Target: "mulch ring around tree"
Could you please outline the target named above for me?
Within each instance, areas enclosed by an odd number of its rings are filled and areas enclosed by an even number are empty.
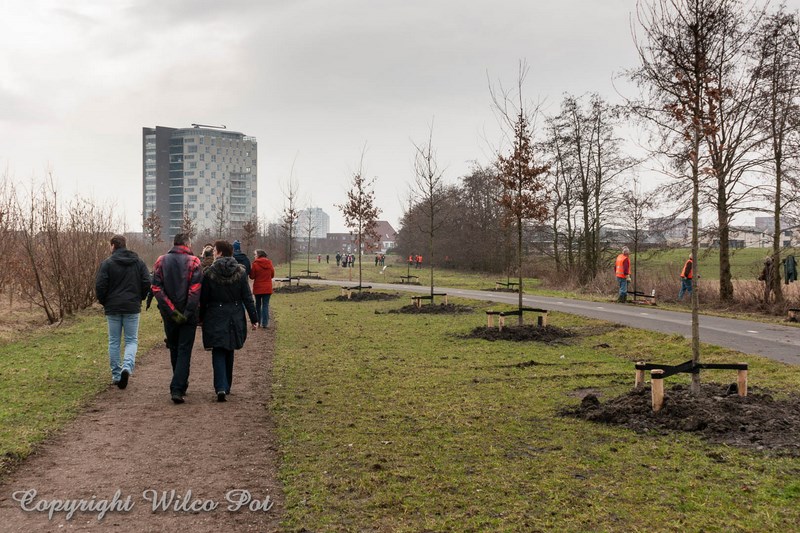
[[[398,309],[393,309],[387,312],[391,313],[414,314],[451,314],[470,313],[474,312],[474,308],[468,306],[456,304],[423,304],[422,306],[418,307],[412,304],[404,306]]]
[[[473,339],[482,339],[491,341],[502,340],[521,341],[519,342],[532,341],[551,343],[576,336],[574,332],[560,327],[549,325],[545,326],[531,325],[525,325],[521,326],[515,325],[505,327],[501,330],[495,327],[487,327],[483,326],[474,328],[470,333],[464,336],[464,338]]]
[[[709,383],[702,385],[700,395],[691,394],[688,386],[677,384],[665,392],[664,407],[658,413],[652,412],[650,388],[635,390],[602,403],[592,394],[586,395],[577,407],[564,410],[561,414],[595,422],[624,426],[637,432],[667,435],[675,431],[695,433],[712,442],[793,457],[800,457],[800,397],[794,394],[787,399],[775,400],[768,389],[751,389],[746,397],[737,396],[734,386]]]
[[[346,296],[339,296],[326,300],[328,301],[351,302],[374,301],[385,301],[394,300],[400,298],[400,293],[394,293],[372,292],[368,290],[359,291],[353,290],[350,299]]]
[[[273,293],[289,294],[294,293],[301,293],[315,291],[321,291],[326,289],[323,287],[316,287],[309,285],[292,285],[278,288],[274,288]]]

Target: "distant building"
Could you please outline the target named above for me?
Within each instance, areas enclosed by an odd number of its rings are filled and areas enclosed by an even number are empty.
[[[373,242],[373,247],[382,253],[385,253],[389,250],[395,247],[397,239],[397,233],[388,221],[378,221],[375,230],[378,237],[378,242],[376,246]]]
[[[346,233],[328,233],[324,241],[318,242],[318,249],[328,251],[332,253],[339,251],[345,253],[355,253],[356,249],[354,236],[348,232]],[[377,221],[376,230],[378,237],[378,241],[369,243],[369,249],[364,252],[369,252],[374,251],[384,253],[395,247],[397,239],[397,234],[389,222],[385,221]]]
[[[649,239],[669,245],[690,245],[692,237],[692,222],[691,218],[666,217],[654,218],[648,220],[647,234]],[[699,227],[702,227],[702,223],[699,223]]]
[[[161,218],[162,238],[168,242],[181,228],[184,211],[188,212],[198,231],[215,229],[221,219],[232,233],[240,231],[243,224],[257,214],[257,140],[253,137],[227,130],[201,127],[175,128],[158,126],[142,128],[143,148],[143,220],[153,211]]]
[[[309,223],[311,230],[311,238],[321,239],[326,237],[330,229],[330,217],[322,209],[318,208],[310,208],[299,211],[298,222],[297,220],[298,237],[303,238],[308,238],[308,233]]]

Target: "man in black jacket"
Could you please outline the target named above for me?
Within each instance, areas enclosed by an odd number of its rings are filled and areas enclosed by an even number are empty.
[[[126,388],[130,376],[133,372],[138,344],[138,332],[141,304],[150,290],[150,275],[146,266],[136,253],[126,248],[126,238],[121,235],[114,235],[110,240],[111,256],[102,262],[96,277],[96,295],[99,302],[103,306],[107,320],[109,341],[108,350],[113,383],[121,389]],[[121,337],[124,331],[125,344],[124,357],[120,363]]]

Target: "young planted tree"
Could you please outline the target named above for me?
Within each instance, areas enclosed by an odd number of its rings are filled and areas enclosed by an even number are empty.
[[[625,215],[626,226],[632,229],[627,231],[628,235],[628,241],[633,244],[633,283],[634,301],[636,298],[635,293],[638,292],[638,261],[640,245],[646,236],[644,229],[644,224],[648,217],[649,213],[655,209],[658,203],[658,195],[656,191],[643,191],[638,177],[634,177],[630,188],[623,193],[622,200],[622,211]]]
[[[229,209],[225,200],[224,197],[228,195],[226,186],[226,190],[223,194],[223,197],[219,198],[214,208],[214,224],[213,228],[214,234],[214,239],[224,239],[229,236],[230,222]]]
[[[524,224],[529,221],[540,224],[548,218],[548,198],[545,179],[549,168],[547,164],[538,164],[534,156],[531,126],[531,116],[535,116],[536,108],[530,114],[523,103],[522,88],[527,68],[522,63],[520,67],[517,87],[518,103],[514,112],[509,109],[511,102],[507,94],[500,101],[493,92],[493,96],[495,107],[506,127],[510,129],[511,150],[505,155],[499,153],[497,161],[498,172],[497,178],[502,187],[499,203],[506,215],[506,225],[516,227],[516,251],[519,293],[518,294],[518,325],[523,325],[523,243]]]
[[[291,176],[284,192],[285,203],[281,218],[281,227],[286,237],[287,260],[288,264],[288,276],[291,280],[292,274],[293,245],[299,217],[299,213],[297,205],[298,201],[298,185]]]
[[[634,37],[641,65],[628,74],[642,91],[642,100],[632,103],[631,109],[647,124],[653,127],[656,145],[652,148],[654,155],[668,161],[670,174],[691,191],[692,233],[692,257],[695,272],[699,272],[698,257],[699,236],[698,229],[700,186],[703,179],[714,172],[703,140],[719,127],[717,117],[721,89],[715,83],[714,69],[726,54],[719,34],[726,31],[725,12],[731,3],[727,0],[654,0],[652,4],[639,3],[637,7],[638,27],[642,33]],[[692,280],[692,357],[693,364],[700,364],[698,294],[695,275]],[[691,387],[693,393],[700,393],[700,373],[693,373]]]
[[[375,204],[375,195],[373,187],[375,179],[367,180],[363,175],[363,153],[362,160],[357,171],[353,175],[350,189],[347,193],[347,201],[343,204],[337,206],[341,211],[344,217],[346,225],[353,236],[358,252],[359,276],[358,290],[361,291],[362,281],[362,261],[363,249],[366,243],[377,241],[379,237],[376,232],[377,218],[382,211]]]
[[[181,233],[188,235],[190,239],[194,239],[197,234],[197,228],[196,223],[189,213],[188,208],[184,208],[182,217],[181,226]]]
[[[448,201],[443,181],[443,171],[439,169],[438,161],[432,143],[433,125],[431,124],[427,141],[423,144],[412,143],[415,150],[414,166],[415,178],[411,193],[411,197],[417,204],[423,216],[418,219],[420,224],[418,228],[427,238],[427,251],[430,274],[430,297],[431,305],[434,305],[434,278],[435,258],[434,254],[435,236],[444,223],[444,205]]]
[[[257,216],[253,215],[250,219],[243,223],[242,228],[242,243],[245,247],[246,250],[252,250],[258,237],[259,225]]]
[[[318,228],[311,216],[310,206],[305,209],[305,215],[302,220],[301,229],[306,238],[307,258],[307,267],[306,272],[309,277],[311,276],[311,251],[312,247],[311,244],[314,231]]]
[[[151,247],[155,247],[156,244],[163,242],[162,236],[162,223],[160,217],[155,210],[151,210],[144,219],[143,224],[143,230],[146,241]]]

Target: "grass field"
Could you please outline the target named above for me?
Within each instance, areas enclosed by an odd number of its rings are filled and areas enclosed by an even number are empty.
[[[106,321],[101,309],[90,309],[62,324],[26,333],[19,340],[0,344],[0,476],[8,465],[26,457],[35,445],[75,416],[95,394],[109,386],[111,378],[108,362]],[[144,353],[164,337],[158,311],[152,309],[142,314],[139,338],[139,354]]]
[[[273,297],[278,332],[273,409],[277,420],[282,454],[281,476],[287,500],[286,529],[322,531],[713,531],[717,530],[788,531],[800,524],[800,460],[767,456],[707,443],[687,434],[645,435],[558,416],[559,408],[578,403],[578,390],[596,389],[603,400],[631,389],[635,359],[676,362],[688,359],[688,343],[681,337],[642,332],[555,313],[550,322],[582,333],[568,346],[467,340],[459,336],[484,323],[481,303],[474,314],[454,316],[387,314],[405,302],[334,302],[335,290]],[[748,361],[753,384],[784,391],[798,391],[800,369],[709,347],[704,352],[705,361]]]

